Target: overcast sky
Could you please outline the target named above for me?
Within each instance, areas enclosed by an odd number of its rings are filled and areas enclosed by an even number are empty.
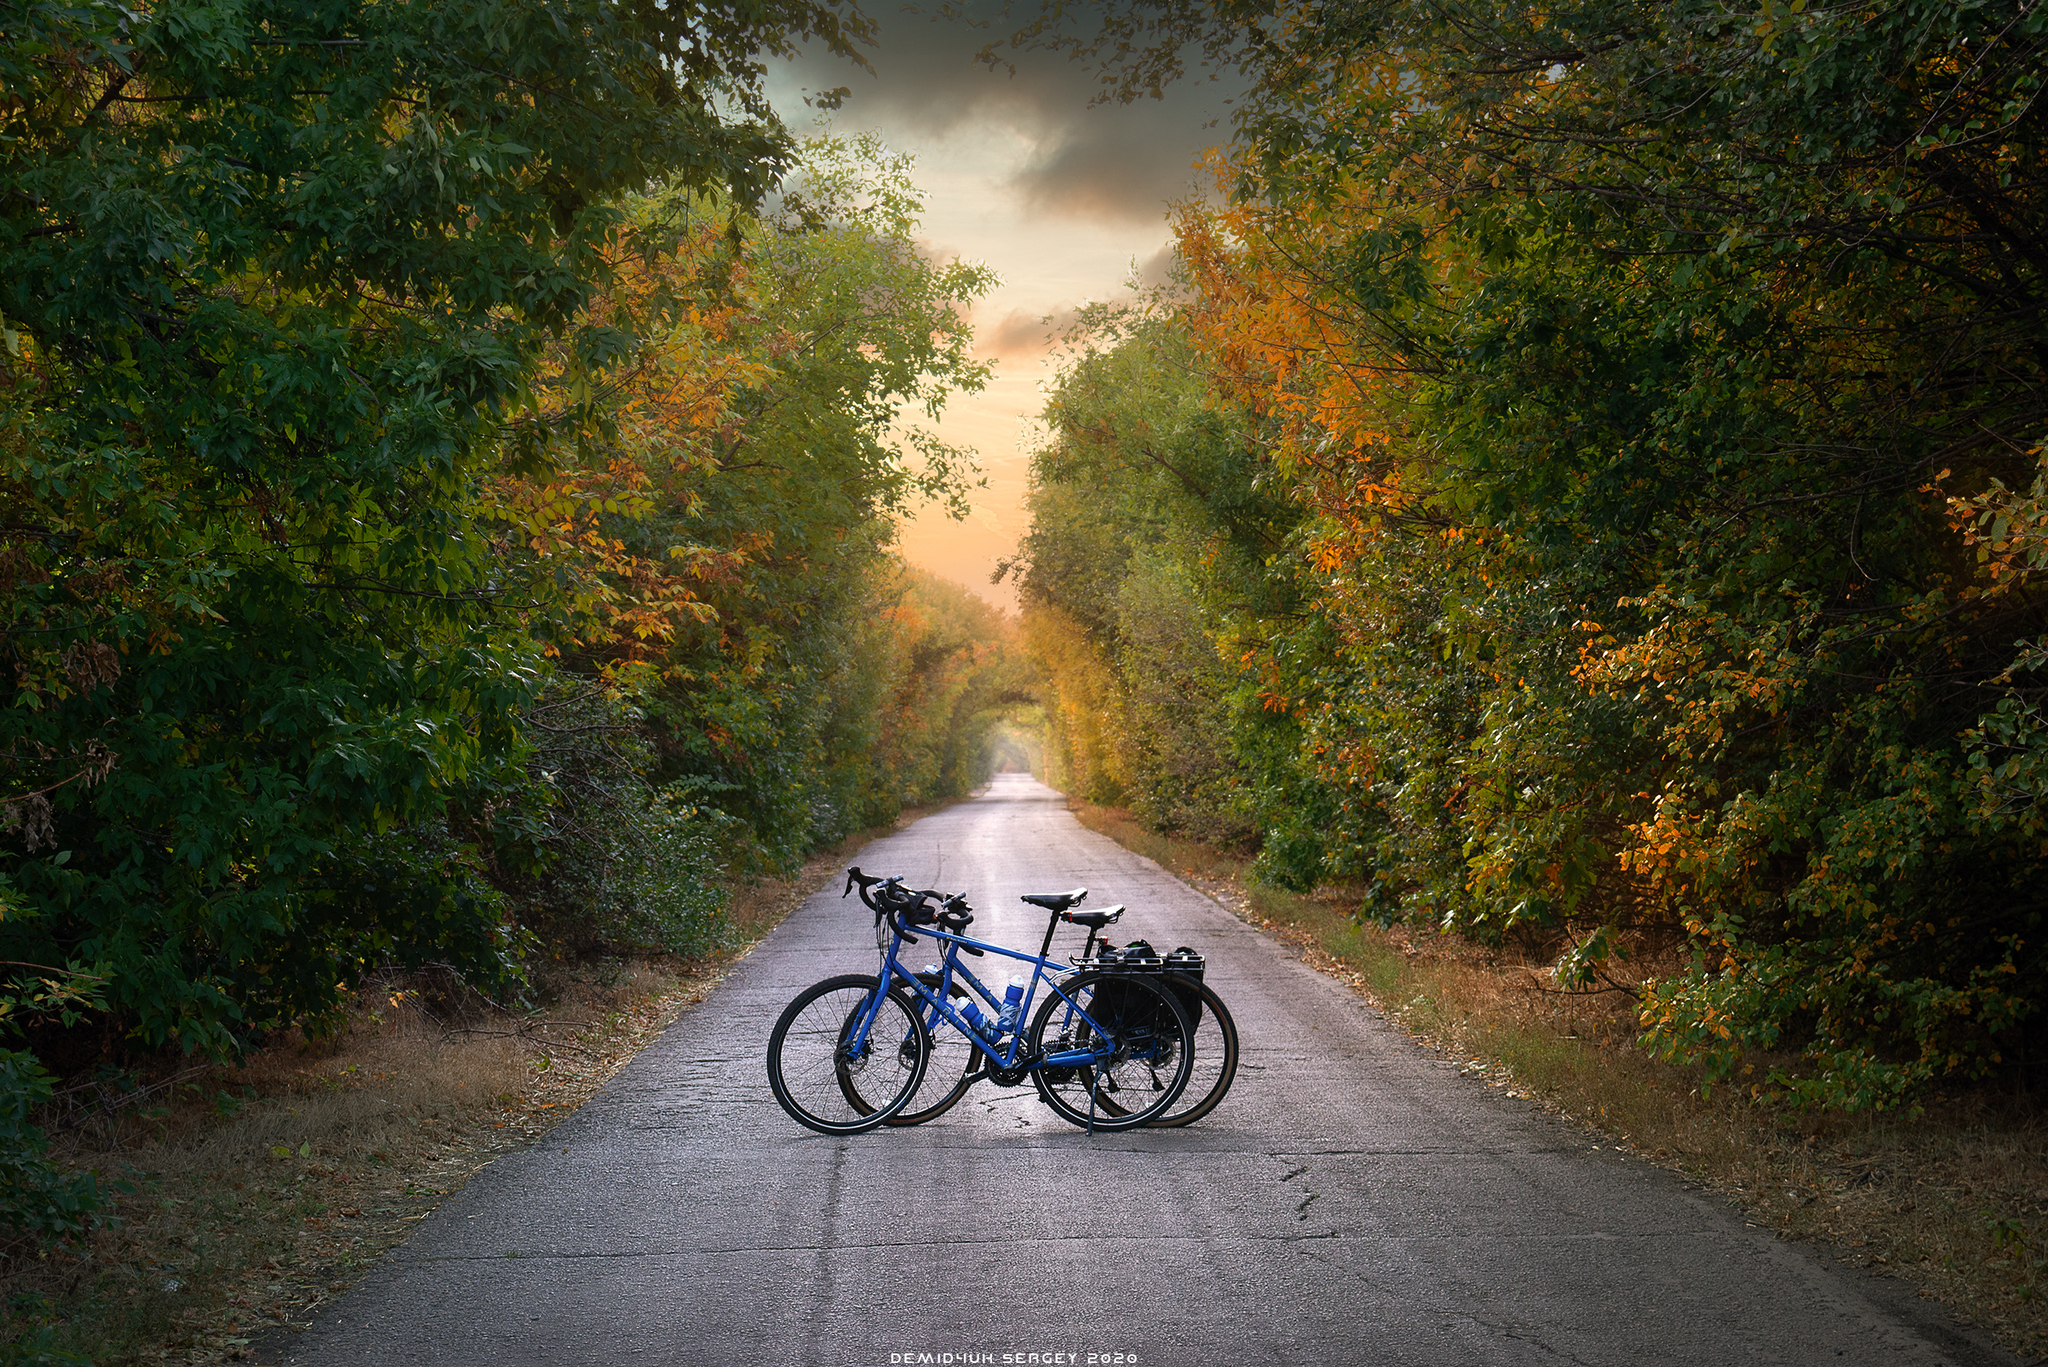
[[[1014,53],[1015,74],[975,64],[972,57],[995,33],[958,21],[930,19],[878,0],[869,8],[881,25],[880,44],[868,52],[872,75],[828,57],[803,59],[773,72],[775,99],[792,126],[802,128],[814,117],[802,106],[802,93],[846,86],[853,92],[830,120],[834,131],[871,131],[917,160],[916,180],[929,196],[922,233],[935,252],[991,266],[1003,281],[974,313],[978,354],[997,361],[995,381],[981,395],[956,397],[940,431],[947,440],[976,448],[989,481],[966,524],[929,511],[903,529],[906,557],[1009,608],[1016,602],[1009,588],[988,583],[996,561],[1013,552],[1026,524],[1021,505],[1028,471],[1027,427],[1042,405],[1050,329],[1039,320],[1064,317],[1081,302],[1114,297],[1135,270],[1153,276],[1166,257],[1168,204],[1197,192],[1197,155],[1224,139],[1229,109],[1224,88],[1196,74],[1170,90],[1166,100],[1090,107],[1097,80],[1085,69],[1051,53]]]

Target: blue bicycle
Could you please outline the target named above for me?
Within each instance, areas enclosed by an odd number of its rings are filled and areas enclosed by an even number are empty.
[[[1141,1126],[1173,1105],[1189,1078],[1194,1029],[1176,996],[1146,975],[1073,967],[1047,957],[1054,932],[1061,919],[1096,930],[1120,916],[1121,907],[1073,911],[1083,892],[1026,896],[1023,901],[1049,911],[1046,935],[1035,956],[964,935],[974,915],[963,896],[903,888],[900,878],[872,878],[853,868],[846,883],[874,913],[880,972],[834,976],[805,989],[782,1013],[768,1039],[768,1073],[776,1099],[797,1122],[826,1134],[854,1134],[885,1124],[916,1094],[935,1053],[929,1021],[942,1022],[968,1042],[972,1051],[951,1099],[978,1075],[1013,1086],[1029,1077],[1043,1101],[1065,1120],[1094,1132]],[[960,955],[997,955],[1030,967],[999,996],[957,961]],[[946,967],[929,982],[902,962],[899,951],[927,936],[944,946]],[[996,1008],[992,1017],[979,1010],[975,996]]]
[[[1233,1015],[1204,977],[1205,959],[1187,947],[1162,955],[1141,939],[1120,950],[1101,936],[1101,930],[1118,919],[1123,908],[1115,907],[1065,917],[1088,927],[1087,944],[1070,961],[1078,967],[1149,974],[1171,992],[1188,1015],[1194,1030],[1189,1076],[1176,1101],[1144,1122],[1148,1128],[1178,1128],[1208,1116],[1229,1091],[1238,1065],[1239,1041]],[[932,1053],[918,1090],[884,1123],[893,1127],[915,1126],[940,1117],[960,1102],[975,1082],[991,1076],[979,1053],[963,1034],[921,1003],[924,1022],[933,1039]],[[957,943],[946,945],[939,962],[928,964],[915,975],[927,987],[956,999],[978,996],[1000,1020],[1001,1003],[992,990],[958,961],[964,947]],[[1118,1095],[1104,1092],[1097,1096],[1098,1106],[1113,1113],[1120,1109]],[[1058,896],[1078,902],[1085,894],[1085,888]]]

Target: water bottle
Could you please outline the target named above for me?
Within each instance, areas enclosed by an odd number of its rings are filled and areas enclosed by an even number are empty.
[[[1013,974],[1009,979],[1005,990],[1003,1004],[997,1023],[998,1034],[1009,1034],[1016,1030],[1020,1017],[1024,993],[1024,983],[1021,977]]]
[[[985,1016],[976,1001],[969,999],[961,1006],[961,1013],[975,1032],[984,1038],[993,1041],[998,1033],[995,1021]]]

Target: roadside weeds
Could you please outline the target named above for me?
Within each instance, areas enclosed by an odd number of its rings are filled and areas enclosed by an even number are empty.
[[[1678,1171],[1736,1201],[1749,1221],[1791,1238],[1828,1246],[1846,1261],[1902,1279],[2026,1359],[2048,1358],[2048,1126],[2033,1099],[1977,1093],[1937,1095],[1919,1117],[1807,1113],[1751,1103],[1731,1086],[1702,1098],[1695,1072],[1654,1059],[1637,1046],[1633,1002],[1625,993],[1585,994],[1556,991],[1538,964],[1403,924],[1385,930],[1355,921],[1339,895],[1295,895],[1250,883],[1241,860],[1207,847],[1150,832],[1121,810],[1070,803],[1082,823],[1172,870],[1245,920],[1294,948],[1313,966],[1346,982],[1458,1074],[1592,1131],[1604,1147]]]

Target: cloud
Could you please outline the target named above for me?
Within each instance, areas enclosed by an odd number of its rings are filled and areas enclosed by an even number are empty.
[[[1052,52],[1005,52],[1014,72],[977,63],[974,55],[1004,29],[899,12],[879,15],[879,44],[868,52],[873,75],[811,50],[790,66],[787,79],[811,90],[847,85],[852,91],[832,122],[842,128],[871,128],[894,144],[986,136],[998,129],[1026,143],[1031,154],[1005,185],[1025,215],[1105,222],[1158,222],[1170,201],[1188,196],[1195,184],[1194,159],[1202,150],[1226,138],[1220,123],[1232,87],[1195,76],[1169,89],[1165,100],[1090,105],[1101,86],[1095,73]],[[983,2],[969,9],[993,17],[997,7]]]
[[[1028,211],[1102,221],[1159,222],[1169,202],[1195,194],[1194,156],[1204,144],[1172,105],[1154,105],[1085,109],[1056,132],[1010,184]]]
[[[1086,106],[1098,87],[1093,75],[1051,53],[1020,53],[1014,72],[976,62],[976,54],[1002,30],[898,10],[878,15],[879,43],[866,53],[874,69],[872,76],[809,48],[795,66],[805,84],[823,87],[844,84],[852,90],[844,111],[858,122],[914,126],[930,135],[942,135],[962,124],[992,120],[1024,129],[1042,127]],[[984,23],[994,25],[996,5],[976,4],[969,9],[985,14]]]
[[[977,328],[975,346],[976,354],[1013,360],[1021,360],[1050,354],[1060,334],[1079,321],[1079,306],[1068,304],[1059,306],[1049,315],[1013,309],[994,324]]]
[[[1135,281],[1140,288],[1156,288],[1174,283],[1174,275],[1177,265],[1177,254],[1174,244],[1169,243],[1144,260],[1137,262],[1134,273]]]

